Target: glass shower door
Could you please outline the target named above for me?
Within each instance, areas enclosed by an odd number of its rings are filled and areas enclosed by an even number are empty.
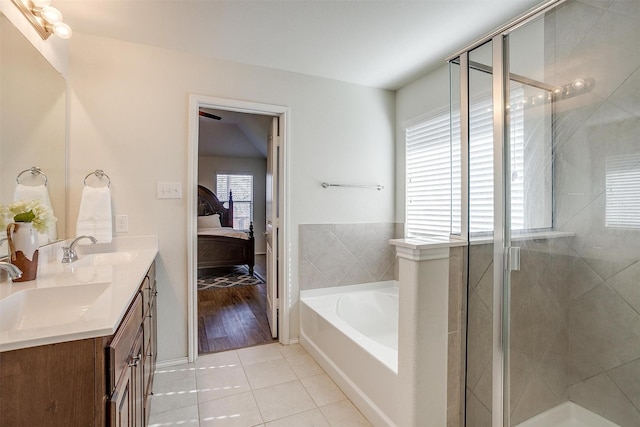
[[[554,427],[554,418],[570,420],[576,413],[591,418],[598,425],[640,426],[640,231],[640,54],[635,43],[640,39],[640,14],[636,1],[614,0],[601,3],[568,1],[506,34],[504,58],[508,65],[508,100],[505,115],[505,158],[507,247],[517,247],[512,256],[519,250],[519,266],[510,271],[506,280],[507,365],[505,369],[505,426],[517,426],[525,422]]]

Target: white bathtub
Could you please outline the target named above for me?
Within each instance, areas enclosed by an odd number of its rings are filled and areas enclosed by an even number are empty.
[[[397,422],[398,374],[398,282],[388,281],[331,288],[301,291],[300,302],[300,331],[301,343],[333,379],[364,415],[376,426],[395,426]]]

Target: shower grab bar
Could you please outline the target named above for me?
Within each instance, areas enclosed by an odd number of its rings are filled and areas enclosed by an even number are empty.
[[[85,176],[84,181],[83,180],[85,187],[87,184],[87,179],[92,175],[94,175],[100,179],[104,177],[106,177],[108,181],[108,182],[107,186],[110,187],[111,183],[110,177],[102,170],[100,169],[96,169],[95,171],[91,172]]]
[[[28,172],[30,172],[34,177],[38,175],[39,175],[43,176],[45,180],[44,185],[47,186],[48,182],[48,178],[44,172],[42,172],[41,168],[36,166],[26,169],[22,171],[17,175],[16,179],[16,183],[20,184],[19,180],[22,175]]]
[[[372,189],[376,189],[379,191],[381,190],[385,187],[381,185],[361,185],[339,184],[332,184],[325,182],[321,184],[323,188],[334,187],[342,187],[359,188]]]

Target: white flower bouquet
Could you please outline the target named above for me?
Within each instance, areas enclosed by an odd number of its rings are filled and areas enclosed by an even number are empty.
[[[53,214],[52,209],[38,200],[20,200],[6,205],[0,203],[0,229],[5,229],[9,223],[16,222],[25,222],[32,223],[34,229],[40,233],[46,233],[51,225],[52,225],[58,220]]]

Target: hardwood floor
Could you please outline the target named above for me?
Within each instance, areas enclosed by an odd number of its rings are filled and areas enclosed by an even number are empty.
[[[266,284],[251,286],[238,286],[230,288],[198,290],[198,326],[199,354],[225,351],[273,342],[266,315]],[[256,255],[255,275],[266,278],[266,261],[264,255]]]

